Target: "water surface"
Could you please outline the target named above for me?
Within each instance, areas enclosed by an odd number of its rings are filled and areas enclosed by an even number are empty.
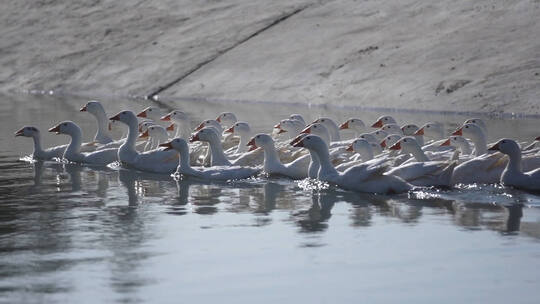
[[[89,114],[77,112],[86,100],[66,97],[21,95],[3,97],[0,103],[0,125],[3,131],[0,142],[0,303],[100,303],[109,302],[132,303],[213,303],[220,302],[255,303],[297,302],[330,303],[358,302],[375,303],[405,302],[426,303],[488,302],[493,303],[537,303],[540,283],[540,196],[493,185],[473,185],[450,190],[429,190],[394,196],[359,194],[332,188],[312,192],[287,179],[257,179],[235,182],[209,183],[188,179],[176,181],[167,176],[147,174],[126,170],[101,169],[51,162],[21,163],[20,157],[31,152],[31,140],[11,135],[23,124],[34,124],[44,131],[58,121],[72,119],[88,131],[85,138],[90,140],[96,127]],[[177,101],[177,106],[193,115],[194,120],[213,118],[223,110],[233,111],[260,131],[268,130],[278,120],[295,111],[311,119],[322,114],[339,120],[355,115],[371,123],[381,113],[369,112],[351,113],[351,109],[295,107],[268,105],[224,104]],[[526,140],[537,136],[539,120],[489,120],[490,140],[505,136]],[[420,124],[429,120],[443,121],[449,131],[466,118],[458,115],[434,116],[410,113],[391,113],[400,120]],[[146,105],[135,101],[103,100],[110,114],[125,108],[140,110]],[[43,134],[43,143],[48,146],[66,142],[66,136]]]

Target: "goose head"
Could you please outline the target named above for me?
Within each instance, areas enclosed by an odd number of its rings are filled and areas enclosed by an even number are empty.
[[[481,137],[485,137],[483,130],[477,124],[473,123],[466,123],[451,134],[453,135],[457,135],[467,137],[465,138],[477,139]]]
[[[146,137],[155,138],[162,138],[166,136],[167,136],[167,132],[165,128],[161,126],[157,125],[154,124],[147,127],[145,131],[138,137],[141,138],[148,138]]]
[[[274,147],[274,142],[271,136],[270,135],[261,133],[256,135],[250,139],[250,141],[246,145],[250,147],[248,151],[252,151],[260,147],[261,148],[270,147]]]
[[[304,129],[306,124],[301,121],[294,119],[283,119],[285,120],[281,120],[279,124],[275,126],[275,128],[279,129],[278,134],[289,132],[295,136],[302,131],[303,127]]]
[[[217,120],[208,119],[201,122],[199,125],[194,131],[198,131],[204,128],[209,127],[213,128],[217,131],[215,132],[221,133],[222,131],[222,127],[219,122],[215,121]]]
[[[73,122],[71,121],[64,121],[54,126],[56,127],[53,127],[48,130],[49,132],[53,132],[57,134],[65,134],[70,135],[72,136],[77,134],[81,134],[82,131],[81,131],[80,127]]]
[[[300,122],[305,126],[306,124],[305,120],[302,115],[298,114],[293,114],[289,116],[290,119],[299,121]]]
[[[411,136],[416,135],[415,133],[420,129],[417,125],[413,124],[407,124],[401,127],[402,133],[406,136]]]
[[[403,152],[413,154],[421,148],[420,146],[414,137],[407,136],[402,138],[392,145],[389,149],[392,150],[402,150]]]
[[[371,145],[367,140],[363,139],[356,139],[347,147],[346,151],[351,152],[356,152],[360,153],[366,151],[370,151],[372,150],[372,146]]]
[[[226,133],[233,133],[234,135],[245,136],[249,136],[249,135],[251,131],[249,124],[246,122],[235,122],[231,127],[224,131]]]
[[[187,153],[189,153],[189,147],[187,142],[183,139],[178,137],[171,140],[165,143],[159,144],[159,146],[164,148],[164,150],[169,150],[173,149],[176,150],[182,154]]]
[[[368,141],[369,142],[378,144],[379,142],[378,138],[376,137],[371,133],[363,133],[359,135],[360,140],[361,139],[364,139]]]
[[[339,129],[342,130],[351,129],[357,132],[361,132],[365,129],[365,125],[363,121],[357,118],[350,118],[339,126]]]
[[[516,155],[521,155],[521,148],[514,140],[505,138],[500,140],[488,149],[488,150],[493,151],[499,151],[504,154],[511,156]]]
[[[32,126],[24,126],[14,134],[17,138],[17,136],[30,137],[35,137],[40,135],[40,132],[36,127]]]
[[[535,138],[536,141],[540,141],[540,136],[538,137]]]
[[[324,124],[320,123],[314,123],[310,125],[309,125],[303,130],[300,132],[303,134],[313,134],[318,136],[322,138],[328,146],[330,142],[330,137],[329,132],[327,128]]]
[[[202,141],[203,142],[220,142],[219,136],[215,128],[211,127],[204,127],[192,135],[190,139],[190,142]]]
[[[372,124],[372,127],[375,128],[380,128],[387,124],[397,124],[396,120],[393,117],[386,115],[378,118],[376,122]]]
[[[369,134],[373,135],[376,138],[378,142],[379,142],[384,139],[389,135],[386,131],[382,130],[379,129],[379,130],[374,131]]]
[[[328,149],[326,145],[326,144],[322,138],[316,135],[307,135],[297,140],[293,145],[295,147],[301,147],[306,148],[310,150],[317,151],[323,151]]]
[[[119,121],[125,124],[129,125],[134,123],[137,124],[137,118],[135,114],[131,111],[127,110],[126,111],[122,111],[110,118],[110,120],[117,121]]]
[[[403,133],[400,127],[396,124],[392,124],[394,123],[390,124],[387,124],[382,127],[381,126],[381,130],[385,131],[389,134],[394,134],[403,135]]]
[[[148,118],[156,121],[160,119],[162,115],[161,111],[159,108],[150,106],[150,107],[145,108],[144,110],[137,114],[137,117],[146,118]]]
[[[412,135],[424,135],[430,137],[438,138],[444,136],[444,131],[443,126],[441,123],[435,122],[429,122],[425,124]]]
[[[224,112],[220,114],[219,114],[217,118],[215,120],[219,123],[225,126],[229,126],[237,122],[237,119],[234,113],[228,112]]]
[[[150,120],[145,120],[147,121],[143,121],[138,124],[138,129],[140,133],[142,133],[146,131],[149,127],[155,125],[155,123],[154,122]]]
[[[99,101],[91,100],[93,101],[89,101],[79,110],[82,112],[87,112],[94,115],[95,116],[102,115],[104,116],[106,112],[105,112],[104,108],[100,102]]]
[[[186,113],[179,110],[174,110],[164,116],[161,117],[160,120],[165,121],[170,121],[178,123],[189,123],[189,117]]]
[[[380,142],[380,146],[383,148],[389,148],[393,147],[393,145],[400,141],[400,139],[403,137],[400,135],[394,134],[390,134],[384,139]],[[396,149],[392,149],[390,150],[394,150]]]
[[[473,123],[480,127],[484,133],[485,134],[487,134],[487,126],[484,120],[483,120],[479,118],[469,118],[471,119],[467,119],[464,123],[465,124],[469,123]]]
[[[464,137],[456,135],[451,135],[447,140],[443,142],[440,146],[451,146],[455,147],[460,148],[462,153],[466,155],[470,154],[471,152],[470,144],[469,143]]]

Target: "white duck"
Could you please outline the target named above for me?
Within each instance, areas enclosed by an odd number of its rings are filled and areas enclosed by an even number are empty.
[[[330,137],[331,142],[337,142],[341,140],[340,137],[339,128],[335,121],[329,118],[325,117],[321,117],[314,121],[312,124],[317,123],[323,124],[327,129],[329,133]]]
[[[167,141],[168,141],[168,136],[167,129],[159,125],[151,125],[146,128],[146,129],[141,135],[140,133],[139,139],[143,139],[147,138],[150,144],[147,150],[145,147],[145,151],[150,150],[152,150],[158,148],[159,144],[163,143]]]
[[[457,135],[465,137],[469,139],[473,142],[474,146],[474,156],[479,156],[487,153],[487,142],[485,134],[481,127],[480,127],[474,123],[466,123],[461,127],[451,134],[453,135]]]
[[[420,145],[423,146],[424,144],[424,138],[422,135],[418,135],[414,134],[420,129],[416,124],[405,124],[407,125],[403,125],[401,128],[402,131],[404,136],[413,136]]]
[[[457,136],[453,135],[454,136],[451,136],[445,141],[440,145],[443,146],[453,146],[461,151],[462,156],[469,156],[472,154],[472,150],[469,143],[465,138],[461,136]]]
[[[402,193],[412,189],[412,185],[402,180],[401,178],[389,175],[384,175],[385,166],[378,166],[360,165],[352,167],[343,172],[338,172],[331,163],[329,157],[328,148],[322,139],[315,135],[307,135],[293,145],[306,148],[316,153],[320,162],[320,168],[318,174],[318,180],[329,182],[347,190],[372,193]]]
[[[236,149],[234,153],[237,154],[248,152],[248,148],[247,144],[250,139],[252,135],[252,132],[250,127],[248,123],[246,122],[235,122],[231,127],[224,131],[226,133],[231,133],[235,136],[239,136],[240,140]]]
[[[222,125],[228,127],[232,126],[232,125],[238,121],[236,116],[234,113],[228,112],[224,112],[220,114],[219,114],[215,121],[219,122]]]
[[[180,137],[184,139],[184,140],[188,140],[191,135],[191,131],[189,115],[184,112],[178,110],[174,110],[159,119],[163,121],[171,122],[177,126],[176,131],[175,137]]]
[[[310,159],[308,155],[302,156],[291,162],[283,165],[281,162],[272,137],[266,134],[256,134],[248,143],[251,149],[262,148],[264,152],[264,159],[263,168],[264,172],[270,175],[279,175],[288,177],[294,179],[302,179],[307,177],[308,170]]]
[[[386,115],[378,118],[377,121],[370,127],[376,128],[380,128],[387,124],[397,124],[396,120],[391,116]]]
[[[356,133],[354,135],[358,137],[361,133],[365,131],[366,128],[364,123],[361,119],[355,118],[350,118],[343,123],[339,126],[340,131],[341,130],[351,130]]]
[[[119,147],[118,154],[118,158],[121,163],[128,166],[139,170],[157,173],[173,173],[178,165],[178,156],[176,152],[172,151],[152,150],[144,153],[140,153],[135,150],[135,145],[138,134],[138,123],[137,118],[133,112],[129,111],[123,111],[110,118],[112,120],[116,120],[125,123],[128,127],[128,134],[126,142]]]
[[[93,115],[97,122],[97,130],[94,139],[94,141],[100,144],[106,144],[110,143],[114,141],[109,133],[108,126],[108,121],[109,121],[104,108],[100,102],[92,100],[86,103],[80,110],[82,112],[87,112]]]
[[[67,145],[56,146],[44,150],[41,145],[41,136],[40,132],[36,127],[32,126],[25,126],[18,130],[15,134],[15,136],[32,137],[34,144],[34,150],[31,156],[35,159],[44,160],[50,160],[54,158],[61,158],[66,150]]]
[[[390,147],[390,150],[401,150],[405,153],[411,153],[415,158],[417,162],[412,162],[393,168],[386,172],[386,174],[397,176],[416,186],[441,186],[450,187],[452,174],[457,162],[437,161],[430,161],[423,152],[420,146],[416,141],[414,137],[404,137]]]
[[[180,162],[175,173],[172,175],[186,175],[208,180],[235,180],[248,178],[257,175],[260,171],[260,169],[248,167],[232,166],[214,166],[210,168],[201,167],[195,168],[191,168],[190,163],[189,148],[187,142],[181,138],[176,138],[166,143],[160,144],[166,151],[173,149],[180,154]]]
[[[49,129],[49,132],[54,132],[57,134],[65,134],[71,136],[71,141],[64,153],[63,158],[73,162],[83,163],[97,165],[105,165],[117,161],[118,149],[114,148],[101,150],[87,153],[81,153],[82,133],[81,128],[72,121],[64,121]]]
[[[492,151],[498,151],[509,156],[509,160],[500,178],[501,184],[525,190],[534,191],[540,191],[540,167],[528,172],[522,172],[521,159],[522,161],[521,151],[519,146],[513,139],[502,139],[488,149]]]

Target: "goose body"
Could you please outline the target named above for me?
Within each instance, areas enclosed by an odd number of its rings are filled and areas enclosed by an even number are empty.
[[[540,165],[534,170],[527,172],[522,172],[522,157],[520,147],[514,140],[508,139],[502,139],[488,149],[494,151],[499,151],[504,154],[508,155],[509,159],[500,177],[500,181],[503,185],[531,191],[540,191]]]
[[[15,134],[15,136],[32,137],[34,145],[34,150],[31,156],[35,159],[44,160],[50,160],[54,158],[62,158],[65,151],[68,145],[62,145],[45,149],[42,148],[41,143],[41,136],[40,132],[36,127],[32,126],[25,126],[19,130]]]
[[[297,141],[294,145],[298,147],[304,147],[312,151],[319,157],[320,167],[317,177],[319,180],[329,182],[347,190],[351,190],[360,192],[379,193],[402,193],[412,189],[412,185],[406,182],[401,178],[390,175],[384,175],[385,166],[378,166],[360,165],[352,167],[343,172],[338,172],[330,162],[328,149],[322,139],[315,135],[308,135]]]
[[[294,179],[302,179],[308,177],[308,170],[310,161],[309,156],[306,155],[298,158],[290,163],[282,164],[281,162],[273,140],[268,134],[258,134],[250,140],[248,144],[252,149],[263,148],[264,154],[263,171],[270,175],[276,175],[285,176]]]
[[[181,138],[176,138],[168,142],[160,145],[162,147],[167,151],[173,149],[180,154],[180,162],[174,174],[175,175],[185,175],[208,180],[235,180],[248,178],[257,175],[260,171],[260,169],[247,167],[235,166],[213,166],[209,168],[202,167],[194,168],[190,166],[189,148],[187,142]]]
[[[94,139],[94,141],[100,144],[106,144],[110,143],[114,141],[111,136],[109,132],[108,123],[109,121],[104,108],[99,101],[89,101],[79,110],[82,112],[87,112],[94,116],[96,120],[97,124],[97,130]]]
[[[118,160],[123,164],[127,166],[138,170],[159,173],[164,173],[169,174],[175,171],[178,164],[178,156],[176,152],[172,151],[165,151],[158,149],[142,153],[137,152],[135,149],[135,143],[138,136],[138,125],[137,118],[133,112],[129,111],[123,111],[110,118],[112,120],[117,120],[129,126],[127,139],[124,144],[122,144],[118,150]]]
[[[71,136],[71,140],[62,157],[73,162],[83,163],[97,165],[105,165],[117,161],[117,151],[119,150],[114,148],[85,153],[81,153],[82,133],[81,127],[71,121],[65,121],[48,130],[51,132],[56,132],[56,134],[65,134]]]

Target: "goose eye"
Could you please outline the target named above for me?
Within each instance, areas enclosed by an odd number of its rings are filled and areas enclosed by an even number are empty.
[[[469,128],[467,125],[465,128]]]
[[[504,144],[506,142],[504,140],[500,142]]]
[[[406,138],[405,140],[402,141],[407,142]]]
[[[67,123],[62,124],[65,126],[67,126]]]
[[[148,111],[152,111],[152,109],[148,109]]]

